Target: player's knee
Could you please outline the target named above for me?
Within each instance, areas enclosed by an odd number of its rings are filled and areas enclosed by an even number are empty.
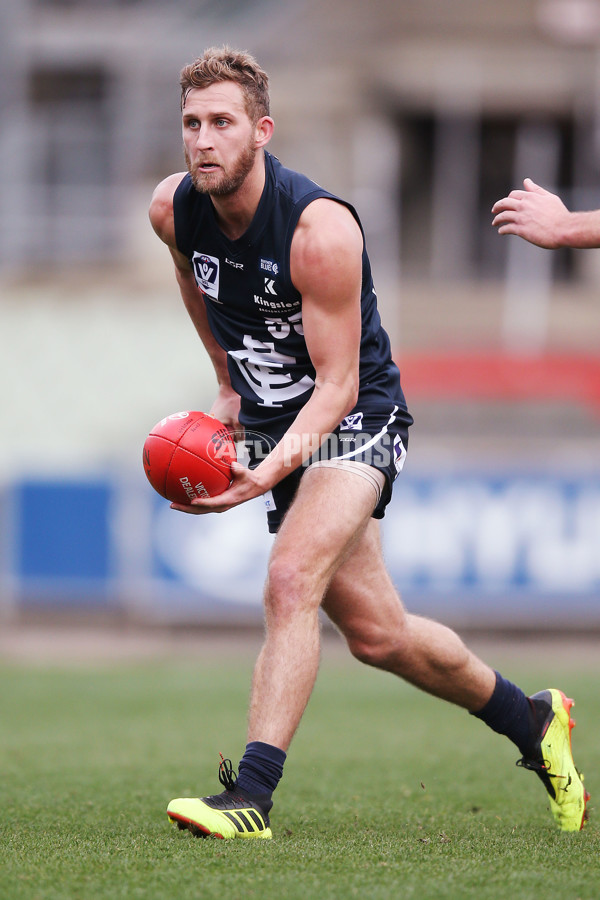
[[[368,628],[347,637],[348,646],[353,656],[362,663],[373,667],[386,669],[392,666],[396,669],[398,660],[402,653],[402,638],[393,639],[386,630],[375,628]]]
[[[353,656],[359,661],[367,665],[375,667],[379,667],[382,654],[380,646],[360,639],[355,639],[348,642],[349,649]]]
[[[314,599],[315,589],[315,580],[310,573],[299,561],[297,556],[280,555],[274,557],[269,564],[265,595],[265,604],[269,613],[280,618],[287,618],[312,605],[318,605],[319,601]]]

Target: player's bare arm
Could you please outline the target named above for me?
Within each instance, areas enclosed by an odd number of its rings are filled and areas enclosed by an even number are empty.
[[[315,386],[313,393],[278,446],[257,468],[270,487],[314,453],[326,437],[354,407],[358,395],[361,328],[361,310],[360,306],[363,240],[359,226],[348,209],[332,200],[319,199],[308,206],[301,217],[292,242],[290,265],[292,281],[302,296],[302,317],[305,340],[316,373]]]
[[[210,412],[232,431],[237,432],[241,430],[238,419],[240,403],[239,396],[231,387],[227,365],[226,353],[216,341],[208,325],[204,302],[187,258],[179,252],[176,246],[173,211],[173,195],[185,174],[181,172],[170,176],[160,183],[153,194],[149,214],[151,223],[158,236],[168,246],[173,259],[176,278],[184,304],[200,338],[212,361],[218,384],[218,394]]]
[[[340,204],[327,199],[318,199],[308,206],[300,218],[292,243],[290,261],[292,281],[302,296],[302,317],[305,340],[316,374],[314,391],[288,431],[270,454],[252,471],[233,465],[234,481],[229,489],[216,497],[194,502],[192,507],[174,507],[190,512],[221,512],[264,493],[308,458],[355,405],[358,391],[361,326],[360,294],[361,290],[363,238],[359,227],[350,212]]]
[[[580,212],[571,212],[557,195],[543,188],[528,178],[524,180],[524,190],[513,190],[508,196],[497,201],[492,208],[493,218],[492,225],[498,228],[499,234],[514,234],[544,249],[555,249],[561,247],[584,248],[600,247],[600,211]]]

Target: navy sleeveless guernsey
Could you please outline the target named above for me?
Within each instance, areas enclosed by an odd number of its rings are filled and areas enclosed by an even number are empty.
[[[227,352],[228,366],[232,386],[241,398],[240,422],[247,428],[290,423],[309,398],[314,388],[315,374],[304,339],[302,324],[302,298],[290,279],[290,250],[293,234],[301,214],[308,204],[318,198],[327,198],[345,205],[363,228],[352,206],[324,190],[306,177],[283,167],[276,157],[265,152],[266,179],[260,202],[248,230],[237,240],[229,240],[218,226],[210,196],[197,192],[188,174],[177,187],[173,200],[176,246],[190,261],[196,281],[205,301],[209,325],[218,344]],[[389,338],[381,326],[366,248],[363,252],[362,291],[361,295],[362,331],[360,354],[360,384],[357,408],[389,408],[392,404],[407,413],[398,370],[391,358]]]

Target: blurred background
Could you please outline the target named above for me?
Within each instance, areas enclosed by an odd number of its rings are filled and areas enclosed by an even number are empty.
[[[387,558],[394,580],[411,608],[466,629],[594,630],[600,624],[600,251],[543,251],[491,228],[491,205],[528,177],[559,193],[570,208],[600,208],[600,1],[592,0],[218,0],[3,0],[0,14],[0,617],[6,624],[53,619],[153,624],[257,623],[269,541],[260,500],[221,516],[198,518],[173,513],[146,482],[141,463],[143,439],[157,420],[180,409],[209,409],[215,389],[213,374],[177,293],[168,253],[149,227],[147,211],[153,188],[164,176],[182,169],[178,80],[180,68],[210,45],[226,43],[252,51],[270,75],[276,132],[271,149],[281,160],[354,203],[364,223],[384,323],[390,334],[415,422],[407,461],[384,525]]]

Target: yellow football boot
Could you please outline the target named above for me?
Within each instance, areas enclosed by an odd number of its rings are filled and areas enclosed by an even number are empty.
[[[230,761],[222,759],[219,768],[219,779],[226,789],[221,794],[200,798],[181,798],[172,800],[167,806],[167,814],[172,823],[182,830],[187,829],[196,837],[212,837],[220,839],[248,838],[271,839],[272,835],[268,813],[236,786]]]
[[[571,731],[575,724],[570,714],[574,701],[568,698],[559,689],[548,689],[529,697],[536,710],[538,720],[541,725],[539,736],[528,752],[517,764],[536,772],[542,781],[549,795],[551,812],[559,827],[564,831],[581,831],[587,818],[586,804],[590,797],[583,784],[583,776],[577,769],[573,760],[571,742]]]

